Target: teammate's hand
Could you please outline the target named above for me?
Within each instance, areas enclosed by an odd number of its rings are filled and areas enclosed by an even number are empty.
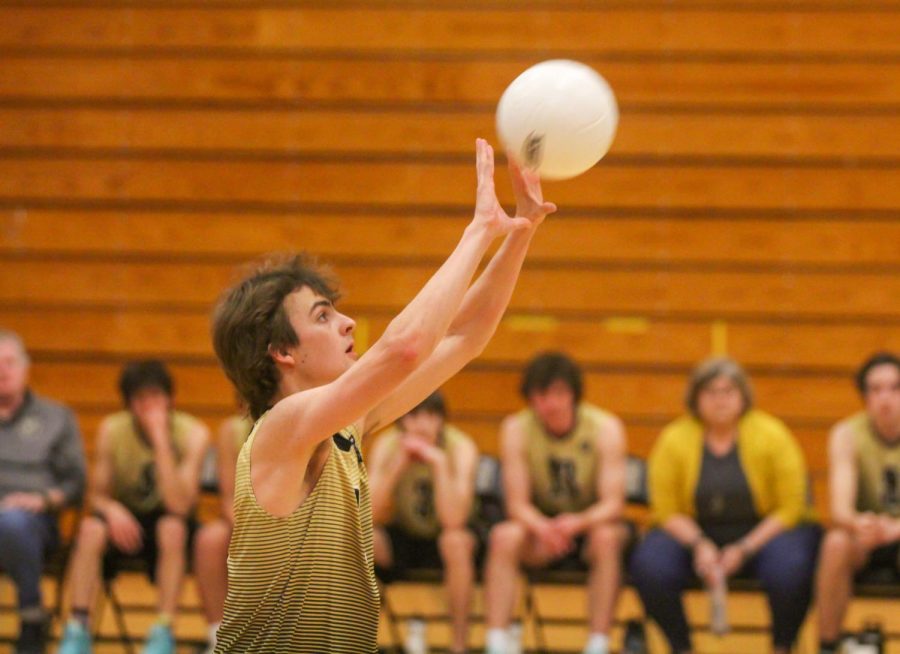
[[[490,237],[495,238],[509,233],[514,230],[529,228],[533,222],[526,217],[509,217],[501,206],[496,196],[494,177],[494,155],[492,147],[483,139],[477,139],[476,146],[476,162],[477,188],[475,212],[472,224],[486,231]]]
[[[880,516],[882,539],[883,540],[882,545],[891,544],[900,540],[900,519],[886,515]]]
[[[109,529],[110,539],[116,548],[126,553],[133,554],[141,550],[144,534],[136,518],[121,504],[113,503],[103,512]]]
[[[564,513],[557,516],[553,519],[553,523],[558,531],[569,540],[573,540],[577,536],[585,531],[586,525],[583,518],[579,514],[571,513]]]
[[[169,408],[167,400],[162,397],[154,397],[144,400],[135,406],[134,411],[136,417],[153,446],[159,446],[169,441]]]
[[[419,438],[412,436],[406,436],[403,442],[404,448],[414,460],[418,460],[431,466],[440,465],[446,462],[446,453],[440,448]]]
[[[548,519],[541,522],[534,531],[535,535],[541,547],[550,555],[556,558],[561,557],[569,553],[574,546],[574,541],[563,534],[553,520]]]
[[[16,492],[6,495],[0,503],[0,508],[7,509],[16,509],[36,513],[43,513],[48,509],[47,502],[44,496],[40,493],[26,492]]]
[[[884,542],[883,525],[878,516],[870,512],[866,512],[858,515],[854,521],[853,529],[854,535],[864,549],[869,550],[876,548]]]
[[[535,171],[521,168],[511,154],[507,152],[508,167],[513,189],[516,199],[516,216],[528,218],[535,225],[539,225],[548,214],[555,212],[557,208],[555,204],[543,200],[540,178]]]

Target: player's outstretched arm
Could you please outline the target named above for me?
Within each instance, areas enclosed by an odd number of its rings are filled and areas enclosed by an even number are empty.
[[[539,177],[534,172],[523,170],[509,157],[509,169],[517,203],[515,216],[528,220],[528,228],[516,230],[508,234],[482,274],[468,290],[444,337],[433,353],[389,398],[379,405],[367,416],[365,429],[370,432],[388,424],[417,404],[481,353],[492,337],[509,303],[535,230],[548,214],[556,211],[556,206],[543,200]],[[490,159],[491,167],[480,180],[476,211],[502,216],[506,216],[497,199],[493,183],[493,158]]]
[[[493,151],[486,141],[478,139],[476,156],[479,201],[473,218],[453,252],[415,297],[390,323],[382,336],[360,360],[334,381],[288,397],[274,406],[264,426],[269,433],[290,434],[288,446],[308,449],[347,425],[356,422],[386,398],[432,354],[458,312],[466,291],[479,264],[491,243],[497,238],[516,230],[527,230],[533,223],[525,217],[510,218],[506,213],[487,210],[482,197],[493,193]]]

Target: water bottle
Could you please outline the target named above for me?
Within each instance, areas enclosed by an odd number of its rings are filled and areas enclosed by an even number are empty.
[[[712,574],[709,581],[708,590],[710,598],[710,606],[711,610],[710,623],[710,628],[713,634],[718,636],[722,636],[728,633],[730,629],[727,614],[727,581],[724,572],[720,569],[716,569]]]

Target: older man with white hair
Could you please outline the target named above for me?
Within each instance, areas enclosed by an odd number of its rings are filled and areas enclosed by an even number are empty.
[[[21,338],[14,332],[0,329],[0,569],[11,577],[17,589],[21,624],[16,654],[35,654],[45,652],[47,618],[42,603],[40,581],[45,553],[57,540],[56,512],[65,505],[77,502],[82,497],[85,481],[85,467],[81,436],[74,415],[64,406],[36,395],[28,389],[29,359]]]

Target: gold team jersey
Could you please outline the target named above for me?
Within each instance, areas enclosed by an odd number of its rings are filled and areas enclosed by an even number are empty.
[[[421,462],[413,462],[404,471],[394,489],[393,496],[393,512],[390,522],[414,537],[425,539],[436,539],[440,533],[440,523],[437,515],[434,498],[434,483],[431,467]],[[445,425],[440,442],[440,447],[445,450],[452,466],[454,449],[467,442],[475,444],[468,435],[451,425]],[[385,444],[390,457],[400,447],[401,432],[395,429],[381,437],[388,440]]]
[[[123,504],[135,514],[146,514],[163,510],[163,503],[156,481],[156,471],[153,447],[130,411],[122,411],[111,415],[107,418],[113,462],[112,479],[112,497]],[[200,424],[196,418],[178,411],[171,411],[170,416],[171,439],[176,462],[180,463],[186,451],[188,434]]]
[[[856,507],[858,511],[886,514],[900,518],[900,442],[893,444],[887,443],[875,433],[868,415],[863,411],[847,419],[854,437],[858,475]]]
[[[367,474],[358,446],[356,428],[348,427],[328,440],[330,451],[315,487],[294,512],[285,517],[272,516],[256,502],[250,479],[250,453],[263,416],[257,423],[241,451],[237,462],[234,511],[235,521],[228,557],[228,588],[223,620],[217,635],[216,653],[305,654],[325,653],[368,654],[375,652],[379,609],[379,596],[374,573],[373,526]]]
[[[561,438],[549,435],[531,408],[521,411],[517,415],[526,437],[525,447],[530,479],[532,501],[545,515],[552,516],[562,513],[581,511],[597,501],[598,472],[599,468],[598,433],[604,422],[612,418],[611,414],[595,406],[582,402],[576,409],[576,423],[573,431]]]
[[[231,433],[235,450],[238,453],[248,438],[253,428],[254,423],[250,417],[245,415],[238,415],[227,418],[227,428]]]

